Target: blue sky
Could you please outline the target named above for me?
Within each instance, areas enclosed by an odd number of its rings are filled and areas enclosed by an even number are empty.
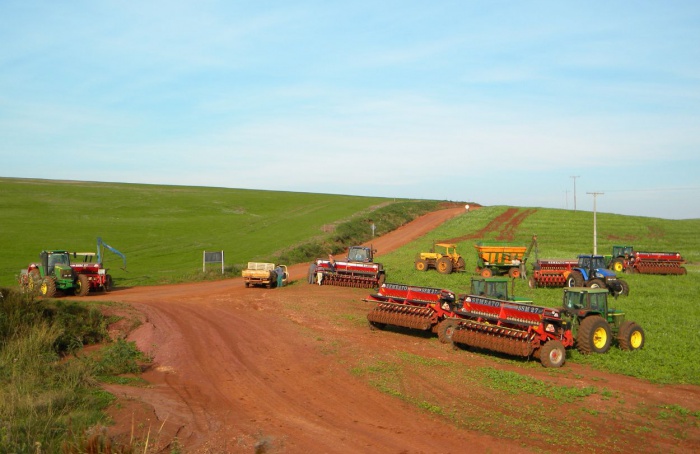
[[[594,192],[598,192],[597,211],[675,219],[700,218],[700,1],[575,2],[517,1],[252,1],[46,2],[4,0],[0,1],[0,176],[15,177],[207,186],[467,201],[496,205],[573,208],[575,181],[577,209],[592,211]]]

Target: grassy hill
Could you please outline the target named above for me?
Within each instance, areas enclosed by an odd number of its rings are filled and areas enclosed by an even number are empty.
[[[245,262],[266,259],[293,246],[329,237],[338,223],[356,218],[358,224],[371,217],[379,235],[391,229],[397,215],[410,217],[433,208],[437,202],[426,201],[412,202],[401,200],[353,196],[215,188],[57,181],[0,178],[0,204],[3,208],[0,238],[0,247],[3,259],[0,263],[0,286],[12,286],[19,271],[30,263],[38,261],[39,252],[46,249],[59,249],[73,251],[95,251],[98,237],[127,256],[127,271],[121,271],[122,259],[109,251],[105,251],[105,262],[117,285],[126,286],[174,282],[202,278],[202,251],[224,251],[227,271],[234,274]],[[409,204],[397,214],[385,206]],[[366,223],[363,228],[371,235],[370,225]]]

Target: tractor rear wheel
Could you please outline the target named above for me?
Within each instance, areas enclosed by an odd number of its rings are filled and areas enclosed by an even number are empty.
[[[451,273],[453,269],[453,265],[451,259],[448,257],[442,257],[437,261],[436,266],[436,268],[439,273],[444,274],[449,274]]]
[[[485,278],[489,278],[493,276],[493,273],[491,269],[487,268],[483,268],[480,273],[481,277]]]
[[[428,267],[428,264],[426,260],[420,259],[415,262],[415,269],[419,271],[427,271]]]
[[[576,341],[578,350],[582,353],[586,354],[593,353],[605,353],[609,350],[612,338],[610,326],[607,321],[599,315],[586,317],[580,324]]]
[[[621,258],[616,258],[618,259],[614,259],[610,265],[610,269],[617,273],[620,273],[624,271],[624,260]]]
[[[440,322],[437,326],[437,330],[438,338],[441,343],[452,343],[452,337],[454,333],[456,327],[459,322],[456,320],[447,318]]]
[[[583,276],[580,272],[576,271],[572,271],[569,275],[567,279],[567,286],[570,287],[583,287],[585,282]]]
[[[457,261],[455,266],[456,270],[460,271],[464,271],[466,267],[466,265],[465,261],[461,256]]]
[[[645,340],[645,334],[642,328],[636,323],[629,321],[624,321],[620,327],[618,334],[618,342],[620,349],[632,351],[640,349],[644,346]]]
[[[34,292],[40,285],[41,279],[41,275],[39,270],[37,269],[33,269],[33,270],[29,272],[27,285],[28,289],[30,292]]]
[[[539,359],[543,366],[547,368],[555,368],[560,367],[565,363],[566,357],[566,351],[562,342],[556,339],[552,339],[546,342],[539,352]]]
[[[46,276],[42,281],[39,289],[42,297],[47,298],[53,298],[56,294],[56,283],[54,278],[50,276]]]
[[[590,288],[606,288],[606,286],[603,280],[596,278],[595,278],[586,283],[586,286]]]
[[[89,284],[89,280],[87,276],[83,274],[79,274],[77,279],[75,283],[74,292],[75,296],[86,296],[89,292],[90,288]]]

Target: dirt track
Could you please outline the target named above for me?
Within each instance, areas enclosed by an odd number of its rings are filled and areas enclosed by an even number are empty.
[[[407,336],[376,335],[364,326],[329,323],[338,304],[361,317],[367,310],[361,300],[367,291],[305,284],[307,265],[292,267],[292,278],[302,281],[279,290],[245,289],[240,279],[204,283],[125,289],[90,297],[130,303],[144,322],[128,336],[153,357],[153,366],[142,375],[151,385],[146,387],[110,385],[106,388],[120,398],[120,405],[112,411],[117,423],[109,432],[124,440],[149,434],[150,443],[164,449],[174,439],[189,452],[216,453],[232,452],[385,453],[527,452],[537,447],[465,429],[458,429],[443,419],[382,393],[351,374],[348,366],[357,356],[371,355],[375,350],[403,348],[421,355],[446,356],[444,346]],[[627,399],[655,402],[677,401],[700,411],[700,391],[693,387],[658,387],[630,378],[585,371],[586,375],[608,381],[613,388],[623,390]],[[429,232],[445,220],[465,212],[462,208],[431,213],[373,242],[380,255]],[[696,429],[685,445],[669,447],[681,452],[700,448]],[[460,400],[479,398],[472,390],[444,390]],[[491,364],[489,360],[463,352],[460,361],[470,361],[477,365]],[[630,441],[627,446],[646,452],[645,440]],[[666,439],[655,446],[668,448]]]

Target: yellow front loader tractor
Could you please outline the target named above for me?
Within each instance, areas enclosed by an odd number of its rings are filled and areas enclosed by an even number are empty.
[[[417,271],[426,271],[429,269],[435,269],[442,274],[449,274],[453,272],[457,272],[464,271],[465,267],[465,261],[456,250],[456,244],[448,243],[435,243],[429,252],[422,252],[416,255],[414,264]],[[440,248],[440,252],[436,252],[436,248]]]

